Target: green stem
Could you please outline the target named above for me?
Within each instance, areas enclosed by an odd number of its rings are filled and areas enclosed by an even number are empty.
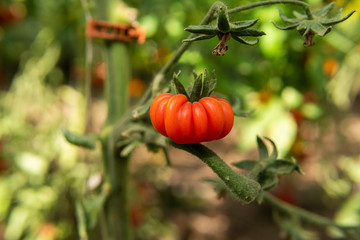
[[[274,207],[289,214],[297,216],[308,222],[315,224],[319,226],[337,226],[334,222],[329,219],[307,211],[303,209],[289,204],[280,200],[268,193],[264,192],[263,195],[263,200],[267,202]]]
[[[130,62],[128,50],[128,46],[124,43],[116,42],[111,42],[106,45],[106,65],[107,71],[106,98],[108,104],[108,108],[107,125],[110,125],[114,123],[122,117],[126,111],[128,107],[128,82],[130,79]]]
[[[130,222],[130,215],[128,199],[129,169],[128,165],[129,159],[120,157],[115,145],[115,133],[113,128],[103,143],[103,152],[106,175],[109,179],[111,187],[111,191],[108,199],[105,205],[105,215],[108,235],[106,239],[116,240],[119,239],[130,240],[132,237]],[[112,126],[124,116],[128,107],[128,82],[130,78],[130,62],[127,44],[119,42],[111,42],[106,45],[105,51],[107,72],[106,93],[106,98],[108,106],[108,114],[106,124],[108,126]]]
[[[130,223],[130,214],[128,198],[129,186],[129,158],[120,157],[119,153],[115,145],[116,142],[115,137],[116,133],[112,126],[117,122],[124,117],[128,107],[128,92],[127,87],[130,76],[130,62],[127,44],[119,42],[108,42],[105,46],[106,67],[107,73],[106,90],[106,97],[108,108],[108,114],[106,124],[111,130],[103,139],[103,155],[105,170],[105,176],[107,176],[111,187],[109,196],[104,206],[104,212],[106,223],[106,239],[113,240],[121,239],[128,240],[132,239],[132,235]]]
[[[244,5],[234,8],[228,10],[228,13],[231,14],[247,10],[259,7],[268,5],[281,4],[288,4],[297,5],[303,7],[306,12],[309,11],[310,7],[311,6],[307,3],[302,1],[296,0],[269,0],[267,1],[261,1],[255,2],[248,4]]]
[[[238,199],[246,203],[252,202],[258,195],[260,191],[261,187],[257,182],[241,174],[234,171],[219,157],[211,150],[204,146],[200,144],[189,144],[185,145],[172,142],[171,141],[171,145],[177,148],[181,149],[190,153],[198,157],[214,171],[231,191],[238,197]]]
[[[313,213],[306,210],[289,204],[285,202],[278,199],[267,192],[264,192],[260,195],[264,198],[262,199],[271,205],[271,206],[276,208],[284,212],[298,217],[307,222],[323,227],[335,227],[343,233],[350,239],[358,239],[355,232],[359,231],[359,226],[355,227],[343,226],[336,223],[330,219]]]
[[[183,42],[181,45],[174,54],[167,64],[165,64],[155,76],[153,81],[152,92],[156,95],[160,89],[159,89],[163,82],[165,78],[165,77],[172,69],[179,60],[184,52],[189,48],[192,42]],[[205,25],[209,23],[214,19],[214,15],[221,4],[222,7],[223,3],[221,2],[215,2],[211,7],[205,16],[200,23],[200,25]],[[188,38],[186,39],[190,39],[196,36],[196,34],[190,34]]]
[[[91,71],[93,56],[93,49],[92,42],[91,38],[86,37],[85,44],[85,72],[83,88],[84,95],[85,101],[85,108],[84,106],[85,111],[84,115],[85,115],[87,120],[85,132],[86,134],[91,123],[91,119],[89,116],[90,109],[91,103]],[[87,1],[87,0],[81,0],[81,4],[84,12],[86,24],[92,17],[89,9],[89,5]]]

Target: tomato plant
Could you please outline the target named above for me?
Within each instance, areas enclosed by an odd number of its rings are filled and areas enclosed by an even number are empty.
[[[214,96],[206,97],[202,98],[198,101],[192,103],[188,101],[187,97],[182,94],[173,95],[169,93],[164,93],[155,98],[150,108],[150,116],[152,124],[157,131],[163,135],[168,137],[176,143],[185,144],[204,142],[220,139],[226,136],[231,131],[234,120],[234,116],[231,105],[226,100],[218,98]]]

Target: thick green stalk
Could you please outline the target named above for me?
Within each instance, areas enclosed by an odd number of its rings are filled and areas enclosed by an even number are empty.
[[[130,65],[129,60],[128,46],[124,43],[116,42],[106,44],[106,63],[107,71],[106,98],[108,104],[108,108],[107,125],[111,125],[117,121],[123,116],[126,111],[128,107],[128,82],[130,78]]]
[[[110,189],[109,196],[104,206],[103,216],[105,220],[104,239],[109,240],[132,240],[132,233],[130,225],[130,214],[128,197],[129,183],[129,158],[120,157],[119,150],[115,146],[115,139],[114,124],[124,118],[128,109],[128,82],[131,77],[131,71],[129,49],[128,44],[120,42],[105,42],[105,51],[106,71],[107,75],[106,80],[105,92],[108,109],[106,124],[102,136],[103,157],[105,170],[105,175],[110,184]],[[97,0],[97,18],[109,21],[114,21],[111,17],[114,6],[117,4],[117,0],[107,0],[105,1]]]
[[[255,2],[248,4],[244,5],[234,8],[228,10],[228,13],[231,14],[247,10],[259,7],[268,5],[281,4],[288,4],[301,6],[306,12],[309,11],[310,7],[311,6],[307,3],[303,1],[297,0],[269,0],[265,1],[261,1]]]
[[[120,157],[119,151],[115,148],[115,134],[112,130],[103,141],[103,155],[104,159],[105,173],[109,180],[110,184],[110,193],[104,207],[104,211],[106,223],[106,239],[113,240],[121,239],[128,240],[132,239],[130,220],[130,215],[128,198],[129,170],[128,166],[129,162],[129,158]],[[106,90],[106,97],[108,108],[108,113],[106,126],[112,126],[123,117],[128,107],[128,82],[130,78],[130,62],[128,50],[128,46],[124,43],[116,42],[111,42],[106,44],[105,51],[107,73]]]
[[[171,145],[175,147],[186,151],[198,157],[212,169],[220,178],[231,191],[236,195],[238,199],[246,203],[249,203],[256,199],[262,187],[255,181],[241,174],[234,171],[219,157],[211,150],[204,146],[200,144],[178,144],[171,141]]]

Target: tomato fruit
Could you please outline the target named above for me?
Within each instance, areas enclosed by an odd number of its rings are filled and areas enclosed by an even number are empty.
[[[231,131],[234,120],[234,116],[231,105],[225,100],[213,96],[201,98],[198,102],[189,102],[186,96],[182,94],[175,95],[168,93],[164,93],[155,98],[150,108],[150,116],[152,124],[157,131],[177,143],[182,144],[198,143],[220,139],[224,137]]]

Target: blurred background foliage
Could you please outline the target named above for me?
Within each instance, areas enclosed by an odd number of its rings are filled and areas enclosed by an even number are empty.
[[[210,145],[230,162],[239,161],[238,157],[253,156],[257,135],[266,135],[274,140],[283,156],[295,156],[307,175],[288,179],[287,183],[274,190],[277,196],[287,201],[329,215],[341,223],[356,224],[360,222],[359,180],[360,172],[360,115],[359,108],[360,74],[360,36],[357,30],[360,26],[359,14],[355,13],[350,19],[338,25],[324,38],[317,37],[315,46],[304,50],[301,36],[295,31],[284,32],[275,28],[269,20],[279,22],[278,7],[288,14],[297,7],[276,5],[230,15],[237,20],[260,18],[261,22],[255,26],[265,32],[258,45],[249,47],[230,40],[228,53],[223,57],[215,57],[211,53],[217,39],[193,43],[173,71],[182,70],[181,81],[186,84],[190,83],[192,71],[201,72],[204,68],[215,69],[218,79],[217,91],[235,102],[238,98],[244,111],[255,111],[247,118],[237,119],[233,132],[222,144]],[[94,60],[92,70],[92,103],[87,117],[83,93],[85,44],[85,16],[79,0],[42,1],[38,0],[3,0],[0,5],[0,239],[77,239],[75,202],[82,198],[96,199],[100,191],[102,166],[99,151],[85,152],[66,143],[60,131],[64,128],[76,132],[99,133],[106,113],[102,92],[106,75],[100,44],[94,44]],[[170,170],[166,167],[163,153],[151,154],[140,148],[134,155],[132,171],[134,184],[132,208],[132,220],[138,239],[237,239],[231,215],[216,214],[209,209],[221,206],[203,185],[191,184],[199,179],[199,166],[195,161],[183,166],[182,160],[174,160],[178,168],[188,170],[187,183],[179,176],[181,171]],[[154,75],[169,59],[172,53],[189,34],[182,30],[190,24],[198,24],[214,1],[193,0],[175,1],[148,1],[130,0],[126,3],[137,10],[139,23],[147,28],[147,41],[142,45],[131,45],[133,74],[129,87],[132,102],[142,95]],[[336,0],[337,7],[344,7],[344,14],[360,7],[359,0]],[[329,1],[310,0],[310,4],[318,8]],[[229,8],[238,6],[238,1],[226,0]],[[90,1],[92,13],[97,5]],[[114,15],[121,13],[114,6]],[[181,212],[189,213],[187,222],[185,216]],[[207,231],[204,225],[214,227]],[[333,236],[339,234],[330,230]]]

